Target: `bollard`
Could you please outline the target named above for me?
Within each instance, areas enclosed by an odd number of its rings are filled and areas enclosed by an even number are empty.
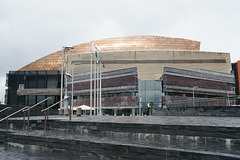
[[[59,115],[63,115],[64,113],[64,109],[61,108],[60,107],[58,111]]]
[[[67,108],[68,109],[64,109],[64,114],[65,116],[69,115],[69,109]]]
[[[23,132],[25,129],[25,112],[23,112]]]
[[[77,116],[81,116],[82,109],[81,108],[77,108],[76,110],[76,114]]]

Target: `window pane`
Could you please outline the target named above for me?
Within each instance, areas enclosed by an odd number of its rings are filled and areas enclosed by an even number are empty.
[[[57,88],[58,86],[58,81],[57,76],[52,75],[48,75],[47,89],[48,88]]]
[[[38,88],[46,88],[46,76],[44,75],[38,75]]]
[[[146,93],[146,101],[149,102],[154,102],[155,100],[155,95],[153,90],[147,90]]]
[[[28,78],[28,86],[29,84],[28,88],[36,88],[36,75],[30,75]]]
[[[162,81],[160,80],[155,80],[155,89],[158,90],[162,90]]]
[[[35,104],[35,100],[36,98],[35,97],[37,96],[29,96],[29,106],[31,106]]]
[[[152,90],[156,87],[154,87],[154,82],[156,81],[151,80],[147,80],[146,83],[146,90]]]
[[[45,99],[45,96],[37,96],[37,103]],[[45,106],[46,102],[46,101],[40,104],[38,105],[41,106]]]

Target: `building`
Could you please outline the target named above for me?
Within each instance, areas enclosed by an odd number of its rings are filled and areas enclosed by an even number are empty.
[[[229,53],[215,52],[208,52],[200,51],[200,42],[185,39],[156,36],[131,36],[125,37],[109,38],[92,42],[95,43],[100,47],[103,52],[102,57],[103,57],[106,68],[101,70],[104,71],[114,70],[132,67],[138,67],[139,79],[150,80],[159,80],[163,72],[163,67],[167,66],[197,71],[201,69],[211,70],[226,73],[231,73],[231,66],[230,55]],[[62,49],[37,60],[19,69],[22,71],[61,70],[62,54]],[[90,70],[90,62],[91,42],[88,42],[73,46],[75,48],[69,51],[68,62],[69,73],[71,73],[71,61],[80,60],[82,63],[81,67],[75,67],[74,71],[77,73]],[[66,64],[66,57],[64,57],[64,64]]]
[[[234,97],[235,97],[235,82],[234,75],[224,73],[205,70],[193,71],[168,67],[164,67],[164,72],[162,77],[163,85],[163,89],[164,95],[163,102],[164,106],[227,106],[236,104]]]
[[[50,104],[55,103],[59,101],[60,89],[60,78],[61,76],[59,71],[15,71],[17,72],[10,71],[7,75],[7,85],[8,89],[6,93],[7,100],[7,104],[12,106],[13,105],[31,106],[39,102],[48,97],[52,97],[52,101],[50,101]],[[48,102],[45,102],[45,106],[46,104]]]
[[[102,84],[101,89],[101,95],[102,113],[110,115],[135,115],[139,114],[139,109],[143,114],[147,114],[147,104],[151,101],[154,105],[154,107],[161,107],[162,91],[162,80],[138,80],[138,72],[136,67],[131,67],[133,68],[128,68],[110,71],[102,72],[101,80]],[[73,82],[71,77],[68,82],[68,95],[74,94],[74,106],[90,105],[90,82],[89,84],[90,76],[90,72],[81,72],[73,75]],[[96,92],[95,97],[95,103],[93,98],[92,102],[93,106],[99,106],[96,101],[97,99]],[[72,84],[73,86],[73,92],[72,89]],[[94,86],[94,81],[92,85]]]
[[[101,109],[103,114],[116,115],[131,115],[129,114],[136,115],[137,113],[137,109],[139,108],[138,99],[137,92],[138,94],[138,88],[137,67],[133,68],[130,68],[110,71],[106,72],[102,72],[101,81],[101,105],[102,105]],[[74,106],[86,105],[90,106],[90,72],[83,72],[74,75],[73,86],[74,102]],[[95,104],[95,108],[100,107],[100,102],[96,100],[99,99],[100,97],[100,93],[98,89],[98,94],[96,93],[92,100],[92,104]],[[72,79],[69,79],[68,86],[68,95],[71,95],[72,91]],[[99,80],[98,78],[98,84],[100,84]],[[92,85],[94,86],[94,81]],[[93,101],[95,97],[95,102]],[[97,85],[97,81],[95,81]],[[98,112],[99,114],[99,109]],[[98,95],[98,99],[97,96]]]
[[[200,51],[200,42],[196,41],[179,38],[175,38],[156,36],[130,36],[126,37],[122,37],[110,38],[93,41],[95,43],[100,47],[103,52],[101,55],[103,57],[106,68],[102,68],[103,75],[104,82],[111,78],[106,75],[112,71],[131,68],[136,68],[137,74],[133,73],[138,82],[138,86],[142,92],[142,96],[146,92],[146,97],[139,98],[139,94],[137,93],[139,103],[143,108],[150,101],[154,101],[156,106],[161,106],[161,100],[158,91],[154,91],[154,95],[150,94],[152,86],[161,86],[160,77],[161,79],[165,66],[195,71],[202,69],[225,73],[227,74],[231,73],[231,66],[230,55],[229,53]],[[37,60],[21,68],[16,72],[27,73],[32,73],[37,76],[36,81],[36,85],[30,88],[29,89],[25,83],[29,83],[24,79],[24,90],[22,90],[22,82],[16,78],[11,78],[14,72],[10,72],[7,83],[8,89],[6,92],[7,97],[7,104],[17,103],[25,105],[34,103],[40,100],[39,96],[55,96],[55,100],[60,100],[60,93],[56,92],[50,95],[46,91],[46,85],[42,86],[38,86],[40,79],[38,78],[39,73],[44,72],[44,73],[55,72],[55,76],[58,76],[55,88],[59,91],[61,85],[59,75],[60,70],[61,72],[62,58],[62,50],[58,51]],[[90,70],[91,42],[88,42],[73,46],[75,48],[69,51],[67,56],[65,53],[63,57],[64,63],[64,68],[68,67],[67,72],[74,75],[78,73],[83,73]],[[80,61],[82,65],[78,66],[73,64],[74,61]],[[89,83],[86,75],[85,84]],[[15,99],[14,99],[9,95],[14,95]],[[74,95],[75,99],[79,95]],[[43,82],[46,84],[47,79]],[[14,89],[10,88],[14,85]],[[66,59],[68,59],[67,63],[66,65]],[[48,74],[44,76],[48,77]],[[108,81],[112,83],[114,81]]]
[[[239,82],[240,78],[240,72],[239,74],[240,68],[240,61],[235,62],[237,63],[232,63],[232,67],[233,73],[235,77],[235,89],[236,87],[235,91],[236,89],[237,102],[238,106],[240,103],[240,91],[239,93],[240,89],[240,80]]]

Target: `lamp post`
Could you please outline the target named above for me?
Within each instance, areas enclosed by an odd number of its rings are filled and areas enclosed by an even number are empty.
[[[141,116],[141,112],[142,102],[142,98],[141,89],[143,85],[143,81],[142,80],[139,84],[139,116]]]
[[[74,70],[74,65],[81,65],[81,62],[79,61],[73,61],[71,62],[72,66],[72,98],[70,110],[70,116],[72,114],[73,104],[73,83],[74,75],[73,68]]]
[[[61,93],[60,98],[61,101],[60,108],[63,108],[62,104],[63,94],[63,69],[64,71],[63,62],[64,52],[66,52],[66,73],[67,71],[67,56],[68,50],[73,49],[75,48],[73,47],[69,47],[63,46],[62,49],[62,60],[61,75],[61,91],[60,95]],[[65,88],[66,86],[67,81],[66,78],[66,74],[65,76]],[[65,98],[67,96],[66,91],[68,90],[65,90]]]
[[[193,107],[195,107],[195,97],[194,92],[195,88],[198,88],[198,86],[193,86]]]
[[[227,103],[229,107],[230,105],[229,92],[228,90],[227,95],[227,101],[229,103]]]
[[[66,72],[65,74],[66,78],[69,77],[71,77],[72,79],[72,86],[73,86],[73,75]],[[71,120],[72,110],[72,106],[70,106],[69,111],[69,120]],[[72,100],[73,98],[73,88],[72,89]],[[67,107],[67,109],[68,109],[68,108]]]
[[[67,71],[68,69],[68,52],[70,49],[74,49],[74,47],[67,47],[63,46],[62,55],[62,63],[61,78],[61,101],[62,99],[63,88],[62,90],[63,82],[63,56],[65,50],[66,53],[66,68],[65,74]],[[68,97],[67,96],[67,79],[66,74],[65,75],[65,91],[64,98]],[[64,105],[65,110],[68,106],[68,101],[65,101],[64,104]],[[61,104],[61,109],[62,107],[62,102]]]
[[[72,87],[71,96],[72,94],[71,101],[71,105],[69,111],[70,109],[69,114],[69,120],[71,120],[73,107],[73,82],[74,76],[73,69],[73,65],[81,65],[80,61],[72,61],[71,65],[72,63],[72,74],[70,74],[66,72],[66,74],[64,75],[71,77],[72,81],[71,79]]]

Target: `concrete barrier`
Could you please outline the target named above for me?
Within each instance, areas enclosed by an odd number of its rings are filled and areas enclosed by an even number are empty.
[[[69,115],[69,109],[64,109],[64,115]]]
[[[76,110],[76,114],[77,116],[81,116],[82,112],[81,114],[82,110],[81,108],[77,108]]]

